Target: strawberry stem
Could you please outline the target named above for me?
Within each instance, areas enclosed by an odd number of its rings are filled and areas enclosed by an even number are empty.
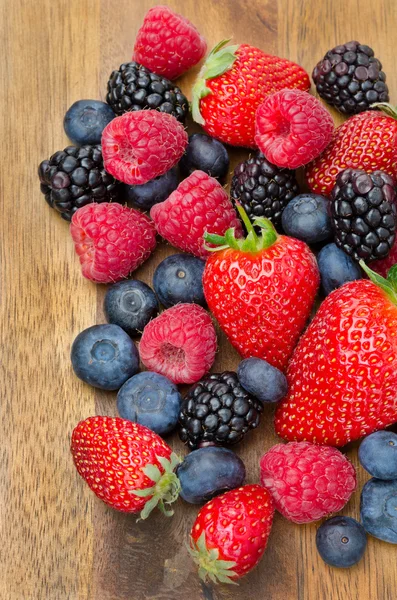
[[[384,291],[392,302],[397,306],[397,264],[393,265],[389,270],[387,274],[387,278],[383,277],[371,269],[361,260],[359,263],[361,267],[368,276],[370,280]]]
[[[394,107],[392,104],[384,102],[378,102],[380,103],[375,103],[370,106],[371,109],[378,109],[386,114],[391,117],[392,117],[397,120],[397,107]]]
[[[236,562],[232,561],[227,561],[219,559],[219,550],[215,548],[207,548],[205,532],[203,531],[196,542],[191,538],[190,543],[189,552],[199,568],[198,572],[199,576],[205,583],[208,579],[215,583],[226,583],[238,585],[231,579],[238,575],[231,569],[236,566]]]

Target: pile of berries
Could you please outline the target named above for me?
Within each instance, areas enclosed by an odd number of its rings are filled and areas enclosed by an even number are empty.
[[[371,48],[356,41],[332,48],[314,69],[313,78],[321,97],[350,117],[335,131],[332,117],[322,103],[309,93],[310,77],[300,66],[247,45],[218,44],[206,58],[192,91],[192,117],[205,131],[188,136],[184,126],[189,104],[174,80],[205,57],[207,44],[192,23],[165,6],[150,8],[138,33],[132,59],[110,74],[105,102],[84,99],[73,104],[65,115],[64,129],[74,145],[57,152],[39,166],[41,188],[49,205],[68,221],[84,277],[99,284],[109,284],[104,301],[105,324],[94,325],[78,334],[71,347],[71,362],[75,373],[85,384],[116,392],[119,417],[91,416],[74,427],[70,448],[77,471],[99,498],[114,509],[147,518],[156,506],[168,517],[177,498],[203,505],[190,531],[190,551],[202,578],[228,584],[247,574],[260,560],[267,543],[275,510],[294,523],[310,523],[342,510],[357,487],[356,469],[338,448],[364,436],[358,458],[373,477],[362,490],[361,523],[349,517],[334,516],[318,527],[316,539],[319,554],[329,564],[345,568],[360,561],[367,542],[366,533],[396,544],[397,436],[383,429],[397,421],[395,391],[397,384],[397,272],[395,167],[397,114],[389,104],[385,73]],[[275,431],[286,443],[277,444],[261,458],[257,484],[245,486],[246,466],[228,446],[240,443],[258,427],[265,404],[276,404]],[[242,358],[236,372],[211,373],[218,345],[213,317]],[[161,261],[154,273],[152,287],[129,276],[154,253],[158,235],[180,251]],[[250,156],[235,168],[229,196],[222,184],[229,171],[229,154],[224,144],[252,149]],[[191,452],[180,459],[163,439],[176,430]],[[304,167],[307,187],[299,191],[295,169]],[[322,305],[306,329],[320,285]],[[179,384],[193,384],[183,399]]]

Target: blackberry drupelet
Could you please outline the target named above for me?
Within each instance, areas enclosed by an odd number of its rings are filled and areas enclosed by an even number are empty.
[[[272,221],[274,225],[280,225],[282,212],[290,200],[300,193],[294,171],[283,168],[279,168],[267,161],[263,154],[259,152],[254,156],[241,163],[235,168],[231,184],[231,199],[233,203],[240,202],[251,220],[257,217],[265,217]]]
[[[42,191],[48,204],[57,210],[65,220],[70,221],[74,213],[80,208],[92,202],[109,202],[117,200],[120,187],[119,182],[106,172],[103,165],[101,145],[85,145],[80,147],[70,146],[52,155],[49,160],[42,161],[38,170]]]
[[[377,102],[389,102],[388,88],[385,82],[386,76],[382,69],[382,65],[378,59],[374,57],[374,52],[368,45],[362,45],[355,40],[342,45],[337,46],[328,52],[320,62],[314,68],[312,76],[318,93],[327,103],[335,107],[344,114],[355,114],[369,109],[371,105]]]
[[[121,64],[119,69],[112,72],[107,85],[107,93],[106,100],[116,114],[120,115],[128,111],[137,111],[145,109],[155,109],[172,115],[184,123],[189,108],[188,101],[179,88],[169,80],[156,74],[137,62],[130,62]]]
[[[335,243],[356,261],[362,259],[366,262],[382,258],[388,255],[395,239],[396,225],[396,205],[397,201],[393,179],[384,172],[379,171],[369,174],[362,170],[346,169],[337,176],[336,184],[331,193],[331,213],[335,235]]]
[[[226,372],[208,375],[199,381],[189,392],[183,401],[179,417],[180,429],[180,439],[192,449],[207,445],[225,445],[238,443],[250,429],[256,428],[259,424],[261,413],[263,409],[262,403],[243,389],[238,380],[236,372]]]

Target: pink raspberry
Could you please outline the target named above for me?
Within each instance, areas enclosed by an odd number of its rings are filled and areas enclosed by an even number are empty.
[[[104,129],[102,135],[102,154],[106,171],[122,182],[131,185],[141,185],[171,169],[182,157],[188,141],[188,136],[182,124],[171,115],[153,110],[143,110],[139,111],[127,112],[111,121]]]
[[[178,186],[178,187],[164,202],[156,204],[151,209],[150,214],[160,235],[175,247],[205,259],[210,253],[205,249],[203,236],[205,232],[223,235],[228,228],[235,227],[237,236],[242,236],[242,229],[241,224],[227,194],[218,181],[202,171],[196,170]]]
[[[207,45],[205,40],[191,22],[180,14],[176,13],[166,6],[157,6],[152,8],[147,12],[142,25],[138,32],[134,48],[133,60],[143,65],[155,73],[172,80],[178,77],[201,60],[206,53]]]
[[[112,283],[125,278],[148,258],[156,245],[156,232],[152,221],[145,215],[136,210],[121,205],[117,203],[91,203],[79,209],[73,216],[70,228],[71,234],[75,244],[75,249],[80,259],[83,276],[97,283]]]
[[[285,444],[278,444],[271,448],[260,460],[261,484],[267,488],[272,496],[277,510],[288,520],[298,523],[305,523],[318,520],[334,512],[340,511],[349,500],[357,485],[355,468],[345,456],[336,448],[316,445],[309,442],[292,442]]]
[[[143,363],[148,369],[164,375],[175,383],[195,383],[210,369],[214,361],[217,345],[216,333],[209,314],[201,307],[195,304],[179,304],[170,308],[148,323],[144,329],[139,346],[140,357]]]
[[[255,142],[268,160],[279,167],[294,169],[307,164],[315,158],[325,149],[332,139],[334,128],[333,120],[331,116],[318,99],[312,96],[307,92],[299,90],[289,90],[285,89],[268,96],[258,108],[256,114]]]

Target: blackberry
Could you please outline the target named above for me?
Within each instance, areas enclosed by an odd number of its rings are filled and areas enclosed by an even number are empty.
[[[104,170],[101,145],[85,145],[80,147],[70,146],[52,155],[49,160],[42,161],[38,170],[42,191],[48,204],[57,210],[65,220],[70,221],[74,213],[80,208],[92,202],[110,202],[117,199],[120,187],[118,182]]]
[[[236,372],[226,372],[208,375],[193,386],[183,401],[179,417],[180,429],[179,433],[181,440],[192,449],[207,445],[221,445],[234,444],[240,442],[249,429],[255,428],[259,425],[260,415],[263,409],[262,403],[243,389],[238,380]]]
[[[376,171],[370,174],[362,170],[346,169],[337,176],[336,184],[331,193],[331,213],[335,235],[335,243],[356,261],[362,259],[366,262],[386,257],[389,253],[395,239],[396,225],[396,204],[397,200],[393,180],[389,175],[381,171]]]
[[[259,152],[254,156],[241,163],[235,168],[231,184],[231,199],[233,203],[237,201],[241,203],[251,221],[256,217],[265,217],[272,221],[274,225],[280,224],[282,212],[289,201],[299,193],[299,189],[294,171],[283,168],[279,168],[267,161],[263,154]]]
[[[353,41],[340,45],[327,52],[323,59],[317,64],[313,71],[312,77],[319,95],[329,104],[335,107],[344,114],[355,114],[369,109],[374,102],[389,102],[388,88],[385,82],[386,76],[382,69],[382,65],[378,59],[374,57],[374,52],[368,45],[363,45],[356,41]]]
[[[107,93],[106,100],[116,114],[120,115],[128,111],[137,111],[145,109],[155,109],[172,115],[184,123],[188,110],[188,101],[179,88],[169,80],[156,74],[137,62],[130,62],[121,64],[119,69],[112,72],[107,85]]]

